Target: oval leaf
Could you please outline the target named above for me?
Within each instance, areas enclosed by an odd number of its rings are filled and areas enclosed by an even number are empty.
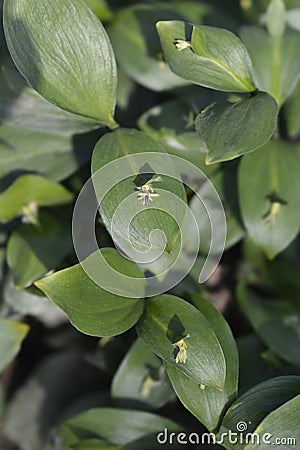
[[[238,380],[238,357],[237,348],[228,324],[223,317],[214,307],[210,302],[196,295],[192,295],[192,301],[199,311],[206,317],[213,329],[222,347],[226,363],[226,373],[225,386],[223,392],[211,386],[207,386],[203,389],[174,366],[167,364],[167,371],[175,391],[180,400],[189,411],[196,416],[201,423],[211,431],[215,430],[218,425],[224,409],[236,397]]]
[[[18,178],[4,193],[0,195],[0,222],[6,222],[18,216],[23,215],[29,217],[29,221],[34,221],[34,217],[38,206],[49,206],[63,204],[70,202],[74,196],[66,188],[48,179],[38,175],[23,175]]]
[[[224,161],[231,160],[243,154],[251,152],[267,143],[273,135],[276,125],[278,108],[275,100],[269,95],[265,93],[259,93],[252,97],[242,99],[235,103],[231,103],[227,101],[214,103],[197,116],[195,124],[198,133],[202,141],[206,146],[208,154],[206,160],[207,164]]]
[[[220,343],[214,331],[206,317],[197,309],[183,300],[174,296],[163,295],[147,300],[145,314],[140,322],[137,326],[138,333],[151,349],[167,363],[181,371],[189,378],[196,383],[214,387],[221,390],[224,389],[225,378],[226,374],[226,366],[224,354]],[[186,350],[183,346],[187,346]]]
[[[8,320],[0,319],[0,374],[13,359],[19,351],[22,342],[29,330],[28,325]]]
[[[134,298],[129,298],[116,295],[109,292],[96,285],[88,276],[80,264],[74,266],[55,273],[36,282],[35,285],[40,289],[68,315],[71,322],[75,327],[84,333],[95,336],[117,335],[127,330],[133,326],[141,316],[144,305],[143,300]],[[100,251],[105,260],[114,268],[128,277],[133,277],[142,278],[141,273],[135,264],[120,256],[117,251],[111,248],[103,248]],[[87,258],[91,266],[97,263],[97,252]]]
[[[9,0],[4,2],[4,28],[8,47],[12,57],[19,71],[31,86],[45,98],[65,110],[91,118],[112,126],[116,125],[113,119],[116,93],[116,66],[112,49],[106,33],[101,23],[84,1],[79,0]]]
[[[155,242],[155,247],[171,253],[175,245],[179,231],[179,227],[185,216],[185,209],[183,205],[186,198],[182,183],[170,176],[180,178],[177,169],[163,147],[157,142],[146,134],[135,130],[124,130],[120,129],[111,134],[107,134],[99,141],[94,150],[92,162],[93,183],[100,205],[101,216],[109,232],[114,234],[115,241],[126,253],[126,242],[143,250],[147,250],[154,243],[150,242],[152,231],[158,229],[164,232],[165,238],[162,243],[158,238]],[[154,178],[167,171],[171,176],[161,175],[159,182],[153,184],[157,197],[148,205],[143,203],[138,197],[138,185],[144,184],[143,170],[148,170]],[[167,211],[171,210],[177,220],[177,223]],[[122,201],[126,201],[126,207],[122,206]],[[118,212],[118,220],[116,220],[116,212]],[[170,198],[169,192],[174,195]]]
[[[196,26],[192,27],[192,31],[187,32],[188,24],[180,21],[161,21],[157,23],[157,29],[160,37],[164,55],[172,71],[183,78],[196,84],[206,87],[222,91],[237,92],[251,92],[256,89],[252,79],[252,71],[251,60],[245,47],[238,37],[230,31],[219,28],[203,26]]]
[[[272,140],[260,151],[244,157],[239,168],[239,192],[241,212],[246,227],[250,236],[264,251],[269,258],[273,258],[286,247],[295,237],[299,231],[300,217],[299,201],[296,194],[300,189],[300,146],[295,146],[283,141]]]

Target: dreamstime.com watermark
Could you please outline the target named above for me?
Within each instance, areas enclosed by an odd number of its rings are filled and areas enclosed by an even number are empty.
[[[194,432],[187,433],[170,431],[166,428],[156,436],[158,444],[163,445],[176,445],[208,445],[217,444],[221,445],[226,443],[233,445],[246,445],[251,444],[256,445],[285,446],[297,446],[296,438],[287,436],[278,437],[270,433],[265,433],[247,432],[247,422],[241,421],[236,424],[236,431],[229,430],[218,435],[208,432],[201,434]]]

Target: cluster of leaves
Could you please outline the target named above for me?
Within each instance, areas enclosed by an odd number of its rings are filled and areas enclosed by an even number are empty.
[[[165,428],[175,432],[197,431],[200,435],[206,428],[218,436],[236,430],[238,422],[246,422],[248,432],[271,433],[274,438],[299,438],[300,375],[299,239],[300,147],[300,1],[288,0],[225,2],[235,13],[229,19],[221,2],[180,1],[138,2],[126,7],[123,2],[99,0],[3,0],[4,33],[1,37],[0,216],[0,274],[1,286],[0,313],[0,371],[4,370],[17,354],[34,317],[42,326],[48,348],[61,350],[45,357],[4,408],[5,434],[23,449],[39,450],[144,449],[160,447],[155,436]],[[223,201],[227,222],[226,250],[220,268],[227,276],[225,288],[231,299],[226,315],[237,336],[235,340],[224,316],[213,306],[208,286],[198,286],[194,270],[170,293],[144,299],[146,281],[140,267],[119,254],[113,246],[109,233],[116,206],[132,192],[132,184],[115,185],[101,204],[101,221],[96,224],[101,256],[124,275],[141,279],[141,292],[126,298],[97,286],[77,262],[72,250],[71,225],[73,204],[86,179],[108,163],[142,151],[177,155],[190,161],[210,178]],[[133,244],[145,250],[149,244],[149,233],[158,226],[166,235],[166,254],[176,254],[180,232],[168,214],[143,208],[135,219],[130,237]],[[185,201],[201,223],[198,204],[179,180],[165,179],[163,188]],[[258,448],[255,444],[240,442],[235,444],[225,439],[222,445],[228,449]],[[97,347],[93,338],[85,338],[66,326],[67,318],[81,333],[101,338]],[[127,217],[119,218],[118,234],[126,240]],[[205,239],[200,242],[196,268],[208,249]],[[168,409],[178,398],[187,410],[180,407]],[[176,167],[184,181],[192,176]],[[136,176],[140,168],[132,166],[132,176]],[[203,220],[202,229],[207,233],[208,224]],[[97,255],[89,255],[90,267]],[[102,186],[94,184],[97,196]],[[29,414],[23,411],[32,403]],[[156,202],[163,209],[163,199]]]

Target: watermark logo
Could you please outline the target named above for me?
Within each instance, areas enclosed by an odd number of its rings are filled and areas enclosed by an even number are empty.
[[[133,154],[116,159],[102,167],[87,181],[78,196],[73,213],[72,229],[74,248],[81,266],[92,280],[100,287],[112,293],[126,297],[154,296],[170,290],[188,275],[195,263],[199,261],[198,255],[201,239],[205,241],[207,252],[199,267],[199,283],[205,282],[212,274],[218,265],[224,249],[226,237],[226,219],[222,203],[218,194],[212,183],[200,169],[188,161],[176,156],[157,152]],[[145,280],[125,275],[110,265],[99,251],[95,229],[95,222],[99,213],[114,242],[116,248],[122,256],[136,263],[146,275],[146,293],[144,288]],[[159,220],[146,238],[146,247],[141,248],[133,238],[133,225],[140,214],[144,214],[146,227],[152,210],[167,215],[177,226],[179,231],[176,243],[173,250],[168,252],[165,221],[161,227]],[[170,179],[182,183],[194,193],[192,208],[182,198],[164,186],[164,181]],[[121,197],[119,202],[107,204],[107,195],[118,186],[129,188],[128,195]],[[92,262],[88,257],[93,254]],[[105,213],[110,209],[110,215]]]
[[[236,424],[236,431],[228,430],[217,435],[213,433],[206,432],[201,435],[195,432],[186,433],[182,432],[173,432],[165,428],[162,432],[158,433],[156,437],[158,444],[163,445],[189,445],[187,444],[196,445],[208,445],[217,444],[221,445],[223,444],[238,445],[236,444],[245,445],[249,444],[260,445],[269,445],[276,448],[276,446],[297,446],[296,438],[288,436],[275,436],[270,433],[247,432],[248,425],[245,421],[241,421]]]

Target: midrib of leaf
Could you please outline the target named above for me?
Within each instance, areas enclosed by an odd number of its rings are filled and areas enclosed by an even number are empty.
[[[237,75],[225,64],[221,61],[210,54],[206,51],[204,46],[202,44],[202,48],[204,56],[198,55],[196,56],[198,56],[205,61],[212,62],[217,66],[219,67],[228,74],[239,84],[243,87],[246,87],[249,91],[249,92],[253,91],[252,87],[251,85],[251,88],[249,84],[244,82],[244,80]]]
[[[275,39],[273,45],[273,50],[272,54],[273,60],[273,67],[272,74],[273,74],[271,82],[271,91],[274,98],[275,98],[278,103],[279,107],[281,106],[282,100],[280,97],[280,82],[279,84],[280,78],[280,58],[280,39]]]

